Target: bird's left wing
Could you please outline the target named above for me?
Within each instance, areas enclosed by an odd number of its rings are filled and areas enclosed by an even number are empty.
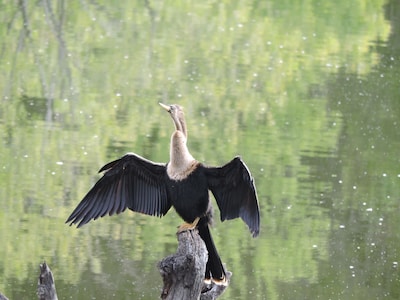
[[[105,171],[104,175],[100,178],[75,209],[65,223],[75,224],[79,222],[78,227],[88,223],[90,220],[105,216],[106,214],[113,215],[114,213],[118,214],[128,208],[134,211],[154,216],[164,216],[172,205],[168,198],[165,183],[165,176],[166,168],[165,164],[155,163],[139,156],[133,153],[128,153],[121,158],[111,162],[102,167],[99,172]]]
[[[221,167],[206,167],[205,171],[207,178],[209,188],[212,192],[215,198],[221,213],[221,221],[232,219],[239,217],[241,217],[248,226],[253,237],[257,236],[259,233],[260,220],[258,200],[254,180],[245,164],[239,157],[235,157],[232,161]]]

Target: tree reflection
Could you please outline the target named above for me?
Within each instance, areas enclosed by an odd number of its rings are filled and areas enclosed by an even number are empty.
[[[400,6],[398,1],[390,1],[385,7],[385,15],[393,27],[388,41],[376,40],[370,49],[380,56],[379,64],[364,76],[349,72],[344,68],[330,78],[327,83],[329,110],[340,112],[343,117],[343,124],[338,147],[338,156],[333,163],[317,163],[326,168],[318,174],[338,174],[331,179],[325,178],[330,183],[332,194],[329,203],[329,214],[331,225],[328,248],[328,260],[319,260],[318,281],[314,283],[302,278],[293,283],[281,282],[279,290],[280,299],[314,299],[321,297],[368,299],[398,299],[400,295],[400,286],[397,249],[400,244],[400,236],[398,232],[398,201],[399,187],[398,182],[399,166],[398,151],[400,144],[400,109],[398,80],[400,73],[400,26]],[[312,160],[304,162],[313,165]]]

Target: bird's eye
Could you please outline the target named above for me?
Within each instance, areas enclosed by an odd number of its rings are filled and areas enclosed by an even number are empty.
[[[174,109],[174,106],[172,104],[170,107],[170,111],[171,113]]]

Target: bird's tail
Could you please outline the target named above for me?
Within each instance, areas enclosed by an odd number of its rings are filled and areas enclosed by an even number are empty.
[[[226,274],[219,255],[216,248],[211,235],[209,228],[208,222],[202,222],[201,223],[202,219],[198,225],[199,234],[205,243],[206,247],[208,251],[208,260],[206,265],[205,280],[209,280],[212,279],[215,283],[220,284],[226,284]]]

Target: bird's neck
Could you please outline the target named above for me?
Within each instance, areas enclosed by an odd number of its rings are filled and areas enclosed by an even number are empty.
[[[181,131],[176,130],[171,137],[170,152],[170,161],[168,165],[167,171],[168,175],[171,179],[178,180],[182,180],[186,178],[197,166],[197,162],[190,153],[187,147],[186,142],[186,136]]]
[[[182,118],[175,122],[174,121],[176,130],[172,137],[173,137],[175,133],[179,132],[183,134],[183,137],[185,141],[185,145],[186,144],[187,136],[187,130],[185,121],[186,120],[182,119]]]

